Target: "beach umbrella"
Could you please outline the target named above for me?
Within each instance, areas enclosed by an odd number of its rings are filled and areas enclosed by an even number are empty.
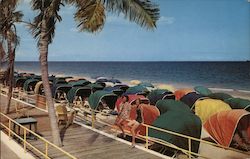
[[[195,92],[194,91],[193,89],[185,88],[186,89],[181,89],[177,90],[174,92],[176,99],[176,100],[180,100],[183,96],[191,92]]]
[[[137,85],[141,83],[141,81],[139,80],[131,80],[130,83],[132,85]]]
[[[175,97],[173,93],[167,90],[159,89],[155,89],[157,90],[153,90],[147,95],[149,96],[147,96],[150,101],[150,103],[151,105],[155,105],[157,101],[164,99],[175,99]]]
[[[144,82],[137,84],[140,86],[147,87],[154,88],[154,85],[148,82]]]
[[[206,122],[209,118],[210,117],[215,114],[219,112],[224,111],[231,110],[231,107],[226,103],[221,100],[213,99],[200,99],[202,100],[197,100],[194,105],[195,113],[195,114],[201,118],[202,123]]]
[[[118,83],[120,84],[122,82],[120,80],[113,78],[109,79],[109,82],[111,82],[115,84]]]
[[[143,95],[148,93],[149,92],[147,88],[142,86],[136,85],[138,86],[134,86],[127,89],[125,93],[126,95],[131,94],[143,94]]]
[[[70,103],[74,103],[73,102],[76,96],[80,96],[82,99],[90,96],[91,92],[91,88],[89,87],[75,86],[77,87],[73,87],[68,91],[67,96],[67,98]]]
[[[42,81],[38,81],[40,82],[37,82],[35,86],[34,93],[37,94],[44,95],[43,88],[42,90],[43,86],[43,82]],[[53,86],[52,82],[49,82],[51,89]]]
[[[175,91],[175,88],[173,86],[165,84],[160,84],[156,86],[158,89],[162,89],[167,90],[173,92]]]
[[[224,101],[224,100],[228,99],[233,98],[232,96],[226,93],[223,93],[219,92],[217,93],[213,93],[209,94],[208,98],[209,97],[215,99],[219,99]]]
[[[57,93],[59,92],[67,94],[68,92],[72,87],[72,85],[68,84],[58,84],[54,86],[53,89],[53,97],[55,98]]]
[[[34,91],[34,89],[36,84],[36,83],[40,81],[36,79],[31,78],[33,79],[27,79],[24,83],[23,87],[24,91],[27,91],[25,92],[30,91],[32,91],[30,89],[30,85]]]
[[[114,109],[115,108],[115,104],[117,99],[117,95],[116,95],[113,93],[101,90],[99,90],[95,92],[89,96],[88,101],[90,105],[91,108],[93,109],[97,109],[99,105],[102,101],[104,101],[110,109]]]
[[[167,112],[168,111],[173,111],[184,112],[182,111],[186,112],[190,112],[191,114],[191,111],[189,107],[187,105],[180,101],[176,101],[171,99],[167,99],[165,100],[159,100],[156,104],[156,106],[159,110],[161,114],[163,114]]]
[[[233,140],[233,137],[236,131],[243,131],[239,129],[241,129],[245,128],[245,130],[248,135],[249,138],[250,136],[250,114],[248,111],[241,109],[233,109],[235,110],[231,110],[219,112],[210,117],[203,125],[203,126],[208,133],[215,142],[221,145],[228,147],[230,146]]]
[[[208,95],[212,94],[212,91],[209,89],[203,86],[197,86],[193,88],[195,89],[194,90],[198,93],[204,96],[208,96]]]
[[[98,90],[101,90],[105,87],[100,84],[96,83],[91,83],[87,85],[85,85],[91,88],[92,92],[94,92]]]
[[[117,87],[106,87],[102,90],[106,91],[111,92],[119,96],[123,94],[124,92],[125,91]]]
[[[250,100],[239,98],[231,98],[227,99],[224,101],[230,105],[232,109],[244,109],[250,112]]]
[[[208,98],[203,96],[203,95],[195,93],[197,92],[192,92],[190,93],[189,93],[183,96],[180,100],[181,101],[186,104],[187,104],[191,109],[197,100],[206,98]]]
[[[189,112],[181,111],[170,110],[159,116],[152,124],[155,127],[163,129],[177,133],[193,137],[199,139],[200,139],[201,135],[201,133],[202,125],[200,120],[199,117],[194,114]],[[165,141],[165,142],[169,143],[186,150],[189,150],[189,146],[188,139],[174,135],[167,133],[151,128],[149,128],[149,136],[156,139]],[[199,146],[200,142],[192,140],[191,141],[191,151],[197,153],[198,153],[199,149]]]
[[[72,84],[72,87],[79,86],[85,86],[91,83],[90,81],[86,80],[80,80],[76,81],[68,82],[71,86]]]

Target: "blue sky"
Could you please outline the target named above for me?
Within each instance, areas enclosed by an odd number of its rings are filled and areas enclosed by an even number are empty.
[[[49,61],[222,61],[241,61],[250,60],[250,3],[246,0],[152,0],[160,6],[160,18],[157,24],[157,29],[153,31],[149,31],[139,27],[139,26],[124,19],[122,15],[118,17],[116,15],[108,14],[104,28],[100,33],[94,34],[78,32],[73,17],[75,8],[71,6],[67,6],[63,7],[60,13],[63,18],[62,22],[58,23],[56,27],[56,34],[53,42],[49,48]],[[16,59],[19,61],[37,61],[40,56],[36,47],[36,42],[24,25],[18,24],[17,29],[22,41],[17,51]],[[23,11],[25,16],[23,20],[31,21],[35,14],[30,8],[29,0],[22,0],[18,9]]]

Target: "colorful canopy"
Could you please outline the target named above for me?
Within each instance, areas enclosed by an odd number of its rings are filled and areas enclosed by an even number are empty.
[[[208,96],[209,97],[215,99],[219,99],[224,101],[225,100],[230,98],[234,98],[230,95],[225,93],[213,93]]]
[[[220,100],[214,99],[202,99],[197,101],[196,100],[194,107],[195,105],[195,114],[199,116],[201,119],[202,123],[206,122],[209,118],[210,117],[215,114],[219,112],[224,111],[231,110],[231,107],[226,103]]]
[[[106,91],[111,92],[119,96],[123,94],[124,92],[124,90],[120,89],[117,87],[106,87],[102,90]]]
[[[224,101],[230,105],[232,109],[244,109],[250,112],[250,100],[239,98],[231,98],[227,99]]]
[[[14,87],[23,87],[26,80],[30,78],[27,77],[16,77],[15,80]]]
[[[72,81],[67,84],[71,84],[73,86],[71,87],[80,86],[85,86],[91,83],[90,81],[86,80],[80,80],[76,81]]]
[[[149,87],[154,88],[154,85],[148,82],[143,82],[137,85],[140,85],[138,86]]]
[[[204,96],[200,94],[195,93],[197,92],[192,92],[190,93],[189,93],[183,96],[180,100],[181,101],[186,104],[191,108],[192,108],[195,102],[199,99],[204,98]]]
[[[191,114],[191,111],[189,107],[187,105],[180,101],[176,101],[171,99],[166,99],[168,100],[159,100],[156,104],[156,106],[159,110],[161,114],[163,114],[169,111],[187,112],[190,112]]]
[[[160,84],[156,86],[158,89],[162,89],[167,90],[173,92],[175,91],[175,88],[171,85],[164,84]]]
[[[131,80],[130,83],[132,85],[137,85],[141,83],[141,81],[139,80]]]
[[[67,95],[68,91],[73,87],[69,84],[58,84],[54,86],[53,89],[53,97],[55,97],[57,92],[61,91],[62,92],[66,93]]]
[[[99,105],[102,100],[106,102],[107,106],[109,106],[110,109],[114,109],[115,108],[115,104],[117,99],[117,95],[116,95],[113,93],[105,91],[99,90],[89,96],[88,102],[89,102],[91,108],[93,109],[97,109]]]
[[[210,95],[212,92],[211,90],[203,86],[198,86],[194,87],[194,89],[197,93],[201,95],[206,96]]]
[[[82,99],[86,97],[89,97],[91,93],[91,89],[92,88],[88,87],[76,86],[78,87],[73,87],[69,90],[67,94],[67,98],[70,103],[74,103],[73,102],[76,96],[78,96],[82,97]]]
[[[175,97],[173,93],[168,91],[169,90],[156,89],[158,90],[154,90],[150,92],[148,96],[147,96],[150,101],[151,106],[152,105],[156,105],[157,101],[165,99],[175,99]]]
[[[181,134],[187,135],[199,139],[201,135],[201,131],[202,125],[200,120],[199,117],[189,112],[171,110],[161,115],[154,121],[152,125],[156,127],[175,132]],[[175,145],[181,148],[188,150],[189,148],[187,139],[182,137],[178,137],[178,136],[163,132],[150,128],[149,131],[149,136],[155,138],[166,141],[167,142]],[[198,153],[200,143],[192,140],[191,144],[192,146],[192,152]]]
[[[24,82],[23,87],[24,91],[31,91],[30,88],[31,85],[32,89],[34,89],[37,82],[39,82],[39,80],[35,79],[31,78],[33,79],[28,79]]]
[[[177,90],[174,92],[176,100],[180,100],[183,96],[191,92],[194,92],[194,90],[190,89],[181,89]]]
[[[142,95],[128,95],[129,101],[129,102],[131,105],[134,104],[135,100],[139,98],[141,102],[141,103],[148,104],[149,102],[149,100],[145,97]],[[120,104],[122,101],[122,97],[121,97],[117,99],[116,104],[115,104],[118,111],[119,113],[120,109]]]
[[[41,81],[40,81],[36,83],[34,91],[35,94],[39,94],[42,95],[43,94],[42,90],[43,86],[43,82]],[[51,89],[52,87],[52,82],[49,82]]]
[[[248,111],[241,109],[233,109],[235,110],[231,110],[219,112],[210,117],[203,125],[206,130],[217,143],[224,146],[229,147],[232,141],[235,131],[239,131],[237,130],[241,128],[237,126],[240,124],[238,123],[244,124],[240,127],[244,127],[246,128],[249,139],[250,141],[250,114]],[[242,121],[244,120],[245,122]]]
[[[98,90],[101,90],[105,87],[101,85],[96,83],[91,83],[85,86],[92,88],[91,89],[93,93],[94,92]]]
[[[131,87],[127,89],[125,93],[126,95],[133,94],[147,94],[149,92],[147,88],[143,86],[138,86],[140,85],[132,87]]]

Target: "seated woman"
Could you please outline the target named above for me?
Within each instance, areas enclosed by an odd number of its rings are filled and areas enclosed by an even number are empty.
[[[131,128],[132,140],[132,148],[136,147],[135,146],[135,140],[136,132],[135,134],[136,129],[140,126],[141,123],[144,123],[143,112],[143,107],[140,106],[141,102],[139,98],[137,100],[136,98],[135,105],[132,106],[135,107],[136,107],[136,119],[134,120],[130,120],[128,124],[128,126],[132,127]]]
[[[249,151],[250,149],[250,137],[247,131],[248,131],[250,125],[249,125],[250,123],[249,118],[247,118],[246,116],[242,118],[239,122],[233,138],[232,140],[233,140],[234,145],[238,148],[243,149]]]

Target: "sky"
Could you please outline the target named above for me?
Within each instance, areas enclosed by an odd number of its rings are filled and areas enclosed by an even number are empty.
[[[250,60],[250,3],[246,0],[151,0],[160,6],[160,18],[157,23],[157,27],[154,31],[150,31],[124,19],[123,15],[118,16],[107,12],[106,22],[104,28],[101,32],[93,34],[84,32],[79,32],[73,17],[75,10],[73,6],[66,6],[61,8],[60,14],[63,20],[56,25],[56,31],[54,41],[49,47],[49,61],[243,61]],[[21,41],[16,53],[16,61],[39,61],[39,52],[36,46],[37,41],[32,37],[28,29],[22,24],[17,24],[17,30],[20,37]],[[25,14],[23,20],[28,21],[32,21],[36,13],[32,11],[28,0],[22,0],[18,8]]]

